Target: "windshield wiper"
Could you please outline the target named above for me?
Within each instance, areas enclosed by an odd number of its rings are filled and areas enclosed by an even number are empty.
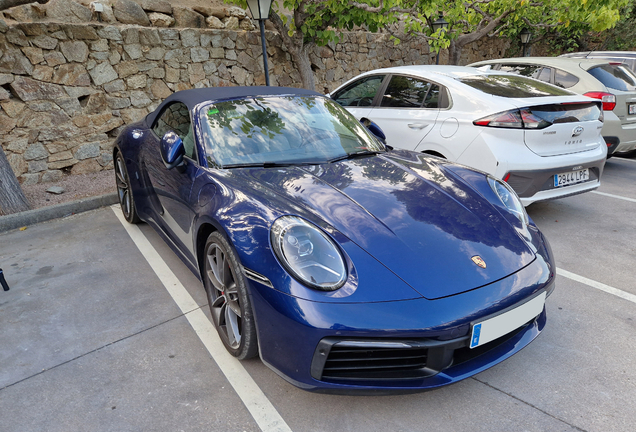
[[[260,167],[262,168],[283,167],[297,166],[308,165],[313,165],[317,163],[299,162],[257,162],[253,163],[232,164],[224,165],[222,168],[226,169],[233,168]]]
[[[364,156],[376,155],[381,153],[385,153],[382,151],[374,151],[366,150],[368,151],[363,151],[351,153],[346,155],[334,158],[327,161],[327,162],[332,163],[344,160],[353,159],[357,157]]]

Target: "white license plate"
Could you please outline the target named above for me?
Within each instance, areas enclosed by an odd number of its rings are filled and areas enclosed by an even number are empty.
[[[470,347],[471,349],[483,345],[509,333],[517,329],[539,315],[543,310],[547,293],[545,291],[536,297],[522,305],[496,316],[474,324],[472,328]]]
[[[561,187],[573,184],[584,182],[589,180],[589,169],[583,169],[574,171],[571,172],[558,174],[554,175],[554,187]]]
[[[636,104],[629,104],[628,107],[628,114],[631,115],[636,115]]]

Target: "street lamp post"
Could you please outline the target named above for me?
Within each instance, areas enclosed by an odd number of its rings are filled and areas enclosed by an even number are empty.
[[[525,57],[526,55],[526,48],[532,34],[531,33],[528,29],[524,28],[520,34],[521,44],[522,42],[523,47],[523,51],[522,56]]]
[[[273,0],[247,0],[247,4],[254,19],[259,21],[262,45],[263,57],[266,85],[270,87],[267,58],[266,43],[264,27],[264,21],[268,19],[271,6]]]
[[[440,29],[444,29],[448,27],[449,23],[443,18],[443,14],[440,10],[439,14],[439,18],[435,21],[432,23],[433,31],[436,32]],[[436,58],[436,65],[439,65],[439,50],[438,50]]]

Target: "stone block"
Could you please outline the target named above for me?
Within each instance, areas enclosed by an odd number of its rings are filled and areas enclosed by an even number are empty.
[[[136,60],[142,57],[143,55],[142,49],[140,44],[127,44],[129,45],[124,45],[124,50],[132,60]]]
[[[91,51],[104,52],[108,52],[110,48],[109,47],[108,40],[106,39],[100,39],[96,41],[95,41],[90,44]]]
[[[200,47],[193,47],[195,48],[191,48],[190,52],[191,60],[196,63],[204,62],[208,60],[210,56],[210,52],[206,48]]]
[[[15,45],[23,47],[27,47],[30,45],[28,39],[22,30],[14,27],[9,29],[6,33],[6,40],[11,43]]]
[[[103,87],[106,92],[110,93],[114,93],[121,92],[126,90],[125,81],[124,83],[123,79],[120,79],[113,81],[104,85]]]
[[[60,43],[60,49],[65,58],[70,62],[74,62],[83,63],[88,59],[89,50],[87,44],[82,41],[68,41]]]
[[[54,73],[54,69],[52,67],[39,65],[37,66],[36,66],[32,74],[32,78],[33,78],[40,81],[51,81]]]
[[[145,88],[146,86],[147,78],[145,74],[140,74],[129,77],[126,81],[126,83],[129,90]]]
[[[55,51],[44,54],[44,58],[48,66],[54,67],[63,64],[67,62],[66,59],[63,54],[57,51]]]
[[[48,165],[49,170],[54,170],[67,168],[73,166],[79,162],[77,159],[67,159],[54,162],[49,162]]]
[[[68,160],[73,158],[73,156],[72,152],[68,150],[64,150],[50,155],[48,159],[49,163],[52,162],[57,162],[65,160]]]
[[[151,102],[150,98],[148,96],[145,91],[135,90],[137,91],[131,91],[130,93],[130,97],[132,105],[136,108],[139,108],[144,107],[150,104]]]
[[[59,107],[63,109],[66,114],[72,116],[82,111],[82,107],[77,99],[78,98],[61,98],[55,100]]]
[[[150,47],[155,46],[160,46],[162,43],[158,30],[153,28],[144,28],[139,30],[139,42],[141,45]]]
[[[118,41],[122,41],[122,35],[120,31],[117,27],[111,25],[102,28],[97,31],[98,36],[109,40]]]
[[[7,156],[8,162],[13,171],[15,176],[18,177],[28,171],[28,165],[21,155],[17,154],[11,154]]]
[[[223,29],[225,28],[225,24],[220,19],[215,16],[208,16],[210,17],[206,18],[206,23],[209,28],[216,29]]]
[[[71,175],[76,175],[92,173],[101,171],[102,169],[101,165],[97,161],[93,159],[83,160],[75,164],[71,170]]]
[[[193,28],[205,28],[206,24],[205,21],[205,17],[199,13],[189,8],[180,6],[173,6],[173,16],[176,21],[176,27]]]
[[[104,84],[115,80],[118,78],[118,74],[108,62],[98,63],[96,67],[89,71],[89,73],[95,85],[100,86]]]
[[[180,38],[182,43],[182,46],[187,47],[195,47],[200,45],[200,35],[199,31],[192,29],[184,29],[186,30],[181,30],[180,34]]]
[[[177,69],[166,66],[165,68],[166,74],[165,78],[166,82],[177,83],[180,79],[180,73],[179,69]]]
[[[60,170],[49,170],[43,173],[42,177],[41,182],[44,183],[60,181],[64,176],[63,172]]]
[[[11,140],[6,148],[11,152],[19,154],[23,154],[26,150],[29,144],[28,139],[26,138],[19,138],[17,139],[13,139]]]
[[[36,173],[34,174],[24,174],[20,176],[19,180],[22,186],[28,186],[38,184],[40,175]]]
[[[61,86],[53,84],[37,81],[30,78],[20,77],[16,77],[13,83],[10,84],[13,91],[22,101],[28,101],[42,99],[54,99],[67,96]]]
[[[166,85],[162,80],[155,80],[151,87],[151,91],[155,98],[162,100],[166,98],[172,94],[172,92]]]
[[[144,11],[156,12],[164,14],[171,15],[172,13],[172,7],[170,2],[161,0],[141,0],[140,4]]]
[[[158,79],[163,79],[166,77],[166,73],[164,68],[162,67],[155,67],[147,72],[149,78]]]
[[[162,60],[164,57],[166,51],[164,48],[160,47],[153,47],[146,53],[145,54],[146,59],[153,60]]]
[[[139,31],[141,29],[134,27],[130,27],[126,28],[122,28],[121,32],[124,44],[139,44],[140,42]]]
[[[127,108],[131,106],[130,98],[126,97],[114,97],[106,96],[106,100],[110,109],[114,110],[118,110]]]
[[[46,6],[46,13],[49,18],[59,21],[69,23],[85,23],[90,21],[92,14],[90,9],[72,0],[50,0]]]
[[[161,13],[152,12],[147,15],[153,27],[163,27],[165,28],[173,26],[177,22],[172,16]]]
[[[149,26],[150,22],[147,15],[141,6],[133,1],[129,0],[115,0],[112,5],[114,16],[120,22],[124,24],[132,24],[142,26]]]
[[[105,111],[109,110],[108,104],[107,102],[105,93],[94,93],[89,96],[86,106],[84,108],[84,113],[89,114],[93,114],[102,113]]]
[[[100,39],[95,28],[89,25],[69,24],[65,26],[65,30],[69,38],[73,40],[87,40],[91,41]]]
[[[165,41],[172,40],[178,40],[180,36],[180,34],[178,30],[174,29],[160,29],[159,28],[158,33],[160,36],[161,40]]]
[[[222,48],[212,48],[210,51],[210,57],[212,58],[221,59],[225,58],[225,50]]]
[[[12,49],[6,51],[0,60],[0,73],[9,73],[17,75],[31,75],[33,71],[33,66],[29,59],[19,50]]]
[[[28,162],[28,173],[36,173],[41,172],[47,170],[48,167],[46,159],[41,159],[39,160],[33,160]]]
[[[80,86],[85,87],[91,84],[90,76],[82,64],[73,63],[59,66],[52,79],[53,83],[71,86]]]
[[[125,78],[129,76],[133,75],[139,72],[139,68],[136,62],[130,61],[125,61],[127,62],[122,62],[116,66],[116,68],[119,78]]]
[[[0,103],[0,104],[7,115],[12,118],[15,118],[25,109],[26,105],[20,101],[14,100],[7,100]]]
[[[147,110],[141,109],[130,108],[121,110],[121,119],[127,124],[133,123],[137,121],[142,119],[147,114]]]
[[[94,142],[92,143],[88,143],[81,146],[75,151],[74,156],[76,160],[82,160],[99,156],[100,152],[99,144]]]

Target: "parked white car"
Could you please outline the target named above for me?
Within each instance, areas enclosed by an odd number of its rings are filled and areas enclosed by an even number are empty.
[[[607,147],[600,133],[603,125],[603,113],[601,102],[534,79],[498,71],[481,71],[471,67],[419,65],[380,69],[358,75],[328,95],[360,120],[366,118],[378,124],[386,134],[388,145],[435,155],[479,169],[505,181],[516,191],[524,204],[582,193],[598,188],[607,154]]]
[[[636,149],[636,75],[625,65],[605,59],[583,59],[556,57],[521,57],[481,61],[469,65],[484,70],[491,69],[513,73],[538,79],[586,96],[602,100],[605,118],[602,134],[608,146],[608,154],[618,153],[633,154]]]

